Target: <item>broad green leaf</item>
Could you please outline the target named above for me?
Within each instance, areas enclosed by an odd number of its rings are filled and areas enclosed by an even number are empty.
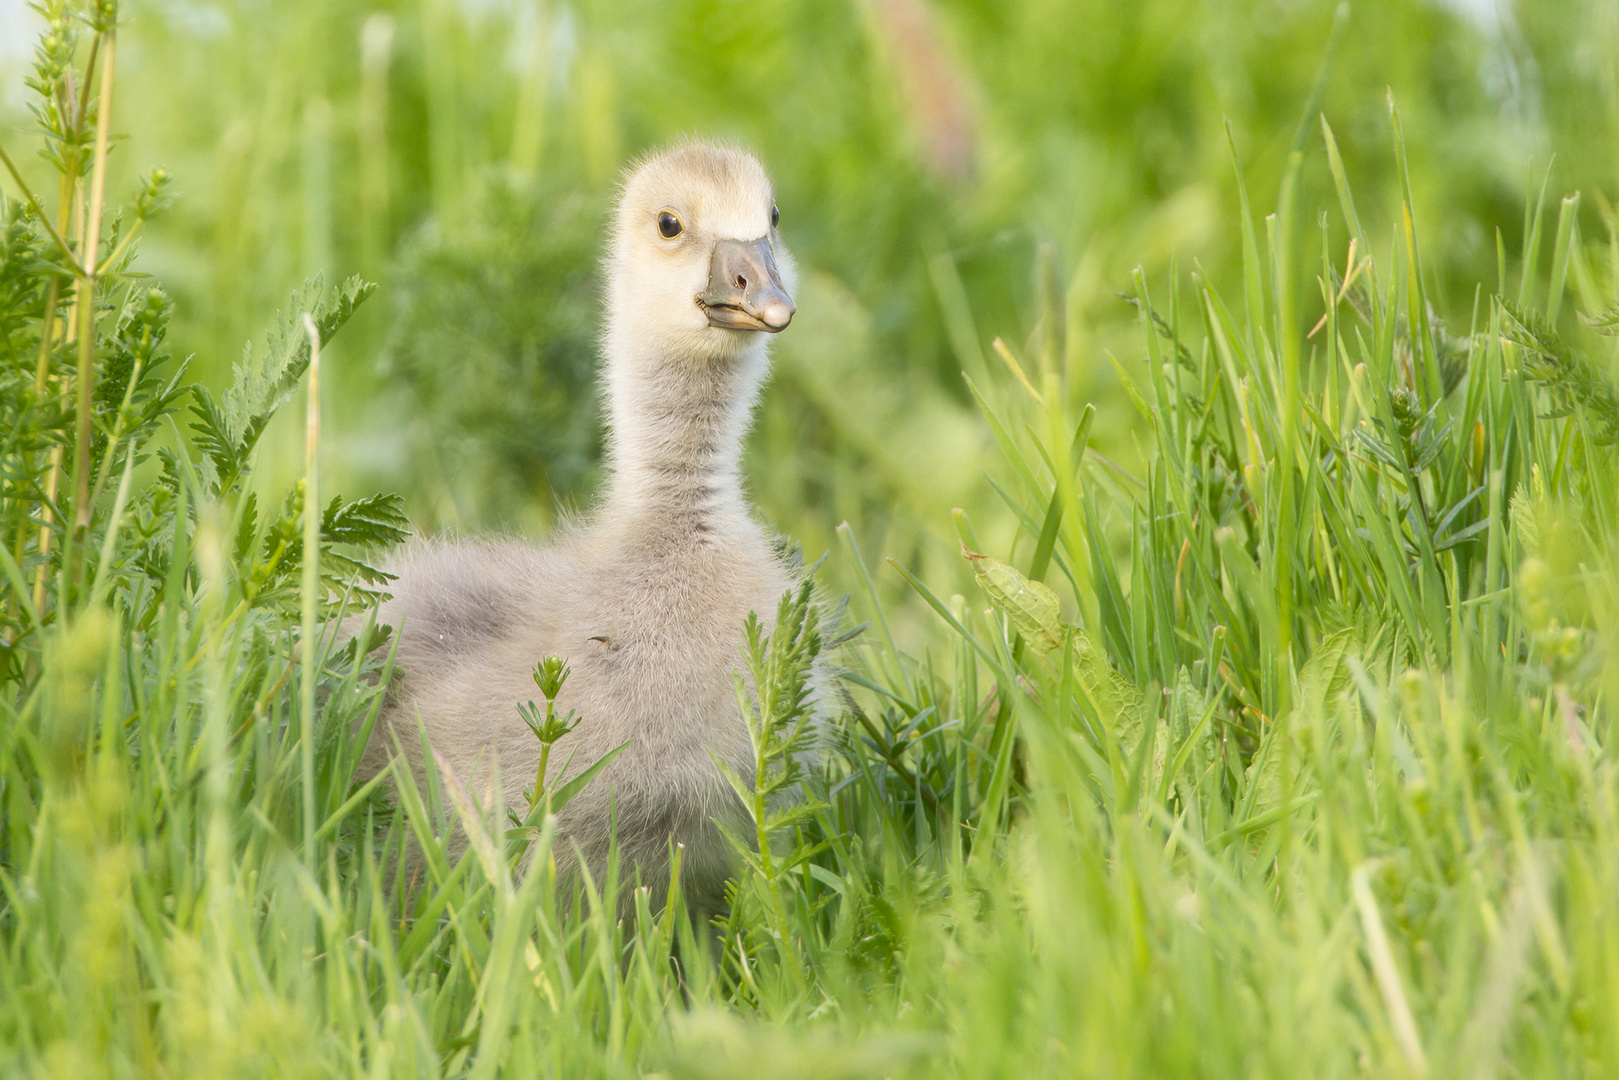
[[[974,564],[977,581],[995,608],[1007,616],[1018,631],[1029,643],[1043,651],[1050,651],[1060,647],[1062,642],[1062,628],[1059,603],[1055,593],[1041,582],[1030,580],[1014,567],[988,556],[963,548],[963,555]]]

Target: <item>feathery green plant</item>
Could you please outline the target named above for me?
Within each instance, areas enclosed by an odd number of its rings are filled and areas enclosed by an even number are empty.
[[[728,893],[729,909],[722,936],[728,950],[735,944],[737,971],[745,988],[751,963],[761,949],[777,950],[776,966],[786,977],[804,977],[807,958],[801,954],[796,923],[806,912],[788,910],[794,892],[785,881],[792,873],[804,870],[821,847],[804,841],[801,829],[826,805],[805,788],[816,723],[813,694],[814,666],[823,648],[819,614],[808,581],[781,598],[772,629],[767,635],[756,613],[750,613],[744,628],[748,680],[739,672],[734,676],[737,703],[748,730],[755,763],[753,776],[741,776],[714,754],[715,765],[727,779],[754,830],[750,837],[721,826],[747,871]]]
[[[30,81],[44,157],[58,176],[54,213],[27,187],[7,151],[3,162],[24,198],[0,207],[0,356],[5,590],[0,705],[0,992],[10,1004],[0,1041],[8,1061],[32,1060],[53,1046],[103,1068],[156,1069],[170,1023],[134,1002],[173,992],[205,954],[228,966],[232,894],[248,874],[284,874],[288,836],[320,837],[329,856],[348,843],[341,834],[364,797],[351,789],[363,727],[379,702],[385,665],[370,654],[383,638],[370,625],[344,643],[327,630],[300,666],[293,646],[314,624],[297,618],[304,512],[296,490],[277,517],[263,522],[242,486],[255,441],[309,363],[310,343],[282,332],[264,365],[247,360],[219,405],[165,351],[172,303],[133,268],[138,230],[159,207],[166,175],[158,170],[138,188],[127,213],[104,205],[118,24],[116,4],[44,5],[48,25]],[[329,505],[318,521],[322,598],[333,621],[372,596],[386,577],[361,560],[362,551],[404,538],[401,504],[387,496]],[[331,336],[370,290],[356,281],[325,305],[315,284],[295,303],[315,309],[322,336]],[[323,724],[303,728],[293,721],[301,683],[324,698]],[[189,398],[197,441],[188,443],[181,428]],[[265,914],[248,903],[240,927]]]

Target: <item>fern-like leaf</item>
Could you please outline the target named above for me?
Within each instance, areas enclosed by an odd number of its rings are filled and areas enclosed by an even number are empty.
[[[340,498],[334,499],[323,514],[321,531],[324,542],[350,544],[366,547],[385,547],[397,544],[408,538],[409,528],[402,498],[396,494],[381,494],[343,505]]]
[[[257,360],[250,342],[244,349],[243,360],[233,368],[233,385],[217,405],[200,387],[196,394],[199,422],[192,425],[216,475],[212,480],[217,494],[237,485],[253,448],[271,419],[293,394],[310,363],[310,342],[302,321],[302,313],[312,313],[322,344],[329,341],[376,288],[355,275],[324,299],[322,281],[318,275],[293,295],[288,312],[279,314],[264,357]]]
[[[1523,371],[1526,377],[1544,386],[1551,394],[1556,407],[1551,416],[1570,415],[1577,408],[1584,411],[1592,422],[1592,438],[1599,445],[1619,445],[1619,393],[1587,358],[1573,350],[1558,334],[1555,328],[1534,313],[1525,312],[1509,301],[1498,297],[1500,308],[1507,317],[1503,323],[1503,337],[1521,350]]]
[[[1619,305],[1616,305],[1595,316],[1589,316],[1583,313],[1578,314],[1582,323],[1588,327],[1600,333],[1610,336],[1619,336]]]

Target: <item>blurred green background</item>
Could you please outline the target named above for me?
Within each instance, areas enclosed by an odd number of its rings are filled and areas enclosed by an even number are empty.
[[[141,262],[178,300],[173,340],[214,384],[305,276],[362,274],[383,286],[328,358],[326,463],[334,491],[401,490],[422,530],[543,532],[561,507],[586,508],[601,472],[594,381],[600,230],[622,166],[637,154],[688,133],[750,145],[775,175],[785,236],[803,271],[798,320],[776,345],[777,366],[749,450],[750,487],[764,515],[817,558],[846,519],[870,554],[891,555],[938,581],[963,573],[948,510],[965,507],[994,551],[1012,542],[1010,516],[991,512],[990,440],[959,375],[965,369],[992,397],[1016,391],[989,344],[1002,336],[1037,381],[1050,371],[1073,401],[1098,403],[1095,446],[1130,468],[1135,420],[1107,354],[1135,373],[1142,353],[1134,309],[1117,297],[1140,264],[1162,306],[1173,274],[1201,267],[1230,298],[1240,297],[1235,145],[1255,208],[1271,207],[1289,149],[1303,139],[1306,208],[1335,207],[1315,111],[1333,124],[1370,235],[1392,237],[1396,177],[1386,98],[1397,101],[1408,141],[1419,233],[1439,314],[1465,329],[1478,283],[1497,280],[1496,229],[1518,251],[1525,194],[1557,153],[1550,191],[1585,190],[1586,236],[1607,236],[1608,192],[1619,192],[1619,4],[1608,0],[1239,0],[574,0],[418,0],[152,0],[126,5],[115,116],[122,184],[156,163],[175,175],[178,206],[148,231]],[[36,17],[18,0],[0,0],[7,143],[27,120],[17,89]],[[276,486],[302,466],[290,408],[261,476]],[[1320,315],[1319,287],[1303,283],[1305,322]],[[1304,265],[1319,266],[1320,237],[1310,235]],[[1332,213],[1335,263],[1348,241]]]

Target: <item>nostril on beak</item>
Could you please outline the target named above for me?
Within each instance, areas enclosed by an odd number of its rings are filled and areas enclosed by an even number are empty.
[[[780,278],[766,238],[751,241],[723,240],[716,242],[711,258],[708,288],[697,299],[707,312],[710,325],[734,329],[780,331],[791,321],[794,309]]]

